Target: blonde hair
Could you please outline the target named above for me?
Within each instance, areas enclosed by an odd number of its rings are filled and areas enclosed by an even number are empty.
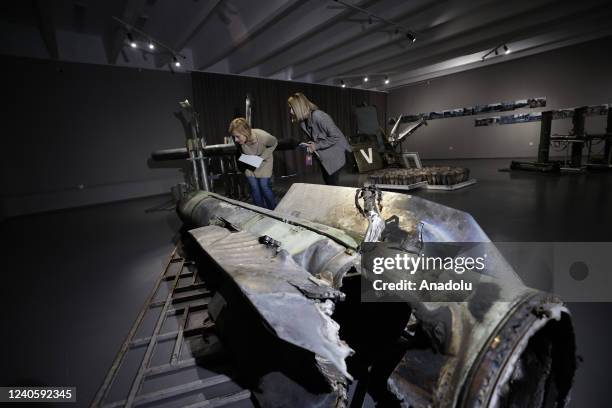
[[[235,134],[237,134],[245,136],[248,142],[252,141],[253,137],[252,133],[251,128],[246,119],[242,117],[234,118],[230,123],[228,131],[232,137]]]
[[[292,109],[296,119],[301,122],[305,120],[310,117],[312,111],[319,109],[315,104],[310,101],[304,94],[298,92],[294,94],[288,98],[288,104]]]

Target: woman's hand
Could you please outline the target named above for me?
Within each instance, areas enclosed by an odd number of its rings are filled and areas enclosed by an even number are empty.
[[[306,143],[308,151],[308,152],[313,153],[316,151],[316,146],[314,142],[308,142]]]

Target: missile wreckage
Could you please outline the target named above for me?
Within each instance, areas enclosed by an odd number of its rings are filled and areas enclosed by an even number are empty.
[[[368,395],[380,407],[564,407],[568,401],[576,366],[574,337],[570,313],[558,298],[525,286],[470,215],[421,198],[397,193],[381,193],[373,186],[360,189],[295,183],[273,212],[210,192],[199,191],[186,196],[177,207],[185,226],[185,247],[195,255],[200,273],[216,292],[208,308],[223,341],[230,348],[243,372],[237,374],[247,383],[261,406],[324,407],[361,406]],[[487,289],[458,300],[441,299],[433,292],[396,301],[367,301],[368,275],[363,262],[368,244],[386,243],[400,253],[418,256],[437,243],[453,243],[452,256],[473,256],[481,245],[487,246],[486,268],[461,275]],[[387,280],[399,282],[404,276],[389,274]]]
[[[387,168],[374,171],[368,175],[373,184],[402,185],[409,185],[425,181],[430,185],[454,185],[468,181],[470,173],[469,168],[458,168],[446,166],[431,166],[423,168]]]

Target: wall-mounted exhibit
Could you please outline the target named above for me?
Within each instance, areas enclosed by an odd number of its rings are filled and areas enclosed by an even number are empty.
[[[402,122],[414,122],[421,118],[428,120],[430,120],[466,116],[470,116],[493,112],[502,112],[521,109],[544,107],[546,106],[546,97],[539,97],[533,98],[519,100],[512,102],[503,102],[484,105],[477,105],[473,107],[469,107],[452,109],[427,113],[402,115]],[[395,119],[389,119],[392,121]]]

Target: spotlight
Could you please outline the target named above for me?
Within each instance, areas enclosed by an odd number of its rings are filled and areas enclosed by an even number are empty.
[[[365,76],[363,79],[364,82],[368,82],[369,79],[368,76]]]
[[[346,87],[346,85],[343,79],[342,81],[341,79],[340,84],[341,82],[341,87],[344,88]]]
[[[509,48],[508,49],[507,45],[504,45],[503,48],[504,48],[504,52],[505,54],[509,54],[511,52]]]
[[[386,76],[385,75],[384,84],[389,84],[390,81],[388,76]]]
[[[416,39],[412,34],[408,33],[406,33],[406,38],[410,40],[414,43],[416,40]]]
[[[137,43],[135,42],[133,37],[131,33],[128,32],[126,35],[129,41],[130,46],[133,48],[137,48]]]
[[[176,57],[175,55],[173,58],[174,64],[176,67],[180,67],[181,65],[177,58]]]
[[[148,48],[151,50],[154,50],[155,49],[155,45],[151,42],[148,44]]]

